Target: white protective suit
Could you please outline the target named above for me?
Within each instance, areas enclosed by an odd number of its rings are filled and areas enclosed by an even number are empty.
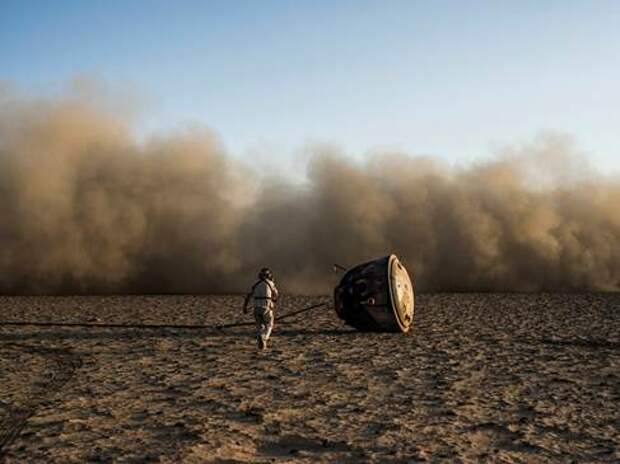
[[[273,281],[269,279],[260,279],[254,285],[250,294],[256,322],[256,336],[260,347],[265,348],[273,328],[274,322],[274,317],[273,310],[275,306],[275,302],[278,297],[278,291]]]

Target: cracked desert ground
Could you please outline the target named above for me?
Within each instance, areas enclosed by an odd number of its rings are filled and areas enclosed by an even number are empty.
[[[0,327],[0,460],[9,463],[40,462],[189,462],[510,462],[620,462],[620,294],[429,294],[417,296],[414,330],[407,334],[363,334],[341,324],[332,309],[320,309],[277,324],[269,351],[257,353],[250,326],[223,331],[163,329]],[[0,319],[79,322],[173,324],[219,324],[240,319],[240,296],[95,296],[91,297],[0,297]],[[285,296],[277,310],[281,315],[330,298]]]

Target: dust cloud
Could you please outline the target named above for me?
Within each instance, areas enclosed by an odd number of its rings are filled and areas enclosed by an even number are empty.
[[[215,133],[205,129],[188,129],[138,142],[130,122],[105,106],[80,94],[44,99],[21,98],[4,89],[0,94],[0,293],[35,294],[78,293],[216,293],[245,291],[260,266],[271,266],[284,291],[304,294],[330,292],[338,277],[330,270],[333,262],[348,266],[392,252],[397,253],[415,277],[418,291],[463,291],[620,290],[620,180],[594,172],[565,137],[540,136],[527,145],[504,151],[492,159],[462,166],[448,166],[436,158],[390,153],[373,154],[360,162],[332,148],[316,147],[308,163],[305,183],[293,182],[283,177],[263,178],[249,165],[229,157]]]

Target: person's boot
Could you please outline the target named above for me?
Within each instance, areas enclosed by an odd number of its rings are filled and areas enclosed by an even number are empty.
[[[257,342],[259,351],[260,350],[265,350],[266,348],[266,344],[263,338],[261,337],[257,337]]]

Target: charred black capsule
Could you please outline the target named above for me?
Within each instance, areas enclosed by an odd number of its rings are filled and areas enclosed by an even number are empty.
[[[414,310],[414,289],[407,271],[396,256],[392,254],[357,266],[347,271],[334,291],[335,308],[338,315],[345,323],[363,331],[394,332],[407,332],[413,322]]]

